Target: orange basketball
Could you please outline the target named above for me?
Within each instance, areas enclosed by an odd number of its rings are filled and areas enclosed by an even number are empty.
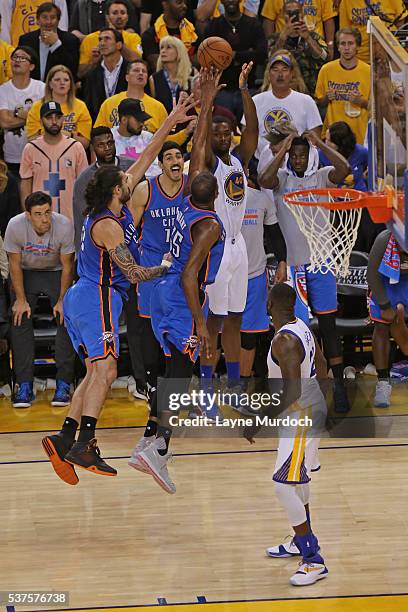
[[[231,46],[227,41],[219,37],[209,37],[200,44],[198,51],[198,61],[201,67],[205,68],[209,68],[212,66],[220,70],[225,70],[231,64],[233,53]]]

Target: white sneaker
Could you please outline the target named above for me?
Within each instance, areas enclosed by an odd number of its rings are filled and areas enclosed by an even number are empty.
[[[153,443],[149,444],[138,456],[139,460],[156,481],[167,493],[174,494],[176,491],[176,487],[169,475],[167,468],[167,463],[171,456],[169,452],[165,455],[160,455],[158,451],[166,448],[165,438],[161,437],[159,438],[155,438]]]
[[[128,462],[128,465],[133,468],[144,473],[150,473],[139,459],[139,454],[146,448],[155,440],[154,436],[147,437],[143,436],[138,442],[133,450],[130,458]]]
[[[301,554],[300,551],[296,545],[293,537],[291,540],[270,548],[266,549],[266,554],[268,557],[279,558],[286,558],[294,556],[298,556]]]
[[[377,382],[374,400],[374,406],[380,408],[386,408],[390,406],[390,400],[392,389],[391,384],[386,380],[380,380]]]
[[[299,568],[297,572],[290,577],[290,583],[294,586],[304,586],[313,584],[319,580],[325,578],[328,574],[328,570],[324,564],[310,563],[303,563],[303,562],[299,564]]]

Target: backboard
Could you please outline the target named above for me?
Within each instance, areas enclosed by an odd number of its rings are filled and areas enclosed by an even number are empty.
[[[404,248],[408,248],[408,135],[406,123],[408,108],[408,53],[378,17],[371,17],[369,22],[371,70],[371,116],[368,132],[369,158],[369,186],[372,191],[383,191],[388,190],[392,191],[393,211],[392,229],[398,241]]]

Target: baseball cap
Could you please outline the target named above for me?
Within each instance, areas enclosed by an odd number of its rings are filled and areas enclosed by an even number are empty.
[[[152,116],[145,112],[144,106],[141,100],[129,98],[126,98],[119,103],[118,110],[119,116],[131,116],[135,117],[138,121],[142,122],[147,121]]]
[[[278,54],[273,57],[270,62],[270,67],[274,65],[275,63],[280,62],[284,63],[286,65],[291,68],[293,65],[291,59],[288,55],[284,54]]]
[[[63,113],[61,107],[59,103],[54,101],[49,101],[44,103],[43,103],[40,110],[40,116],[41,118],[48,115],[52,114],[56,114],[63,115]]]

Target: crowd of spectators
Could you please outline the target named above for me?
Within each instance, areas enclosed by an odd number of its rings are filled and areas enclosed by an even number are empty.
[[[251,161],[251,172],[274,155],[274,128],[287,120],[301,134],[308,129],[348,159],[353,172],[342,183],[366,191],[368,155],[365,144],[369,117],[370,73],[367,22],[371,15],[379,16],[390,30],[395,30],[407,20],[408,12],[402,0],[277,0],[57,0],[50,2],[15,0],[0,0],[0,127],[2,131],[2,160],[0,164],[0,230],[10,261],[10,284],[3,280],[2,294],[10,295],[11,334],[0,325],[1,338],[10,337],[16,383],[33,382],[32,318],[38,292],[49,294],[59,325],[56,350],[59,381],[66,386],[72,382],[71,356],[62,323],[60,304],[64,290],[72,281],[74,252],[78,250],[86,185],[100,164],[116,164],[125,170],[137,159],[172,109],[181,92],[195,93],[197,103],[190,120],[168,138],[180,145],[187,161],[200,108],[197,51],[200,42],[211,35],[225,38],[234,50],[231,65],[222,73],[224,86],[215,100],[214,115],[225,117],[232,129],[234,146],[239,143],[243,111],[238,79],[243,63],[254,62],[248,86],[256,106],[259,125],[259,140],[255,158]],[[361,245],[368,249],[377,232],[366,216],[362,218],[368,229],[360,228]],[[154,176],[161,171],[156,159],[146,176]],[[330,164],[324,153],[320,153],[320,167]]]

